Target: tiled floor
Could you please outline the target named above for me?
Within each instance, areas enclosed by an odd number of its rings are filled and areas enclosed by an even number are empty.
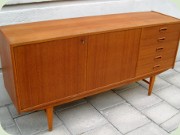
[[[13,105],[11,104],[7,106],[0,107],[0,120],[5,130],[9,133],[13,135],[167,135],[176,129],[180,123],[180,62],[177,62],[174,70],[169,70],[162,74],[157,77],[152,96],[147,96],[147,84],[141,81],[132,84],[90,97],[77,101],[56,107],[54,113],[54,129],[51,133],[47,131],[47,122],[46,117],[44,111],[35,112],[31,113],[25,113],[21,115],[18,115]]]

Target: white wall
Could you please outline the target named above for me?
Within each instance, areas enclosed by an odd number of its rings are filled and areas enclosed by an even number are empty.
[[[7,0],[7,4],[6,5],[19,4],[23,4],[21,3],[25,4],[23,3],[30,3],[41,2],[50,1],[54,1],[52,0]]]
[[[51,2],[45,2],[41,3],[29,4],[18,5],[18,3],[23,3],[36,2],[39,0],[11,0],[7,3],[10,4],[16,4],[16,5],[4,7],[0,13],[0,26],[5,25],[13,24],[39,21],[56,19],[71,18],[83,16],[101,15],[106,14],[119,13],[128,12],[145,11],[149,11],[153,10],[168,14],[180,18],[180,13],[175,9],[174,5],[173,5],[166,0],[112,0],[114,1],[106,0],[84,0],[64,1],[42,0],[39,1],[53,1]],[[1,106],[12,103],[7,93],[6,92],[4,87],[2,74],[0,71],[0,106]],[[178,55],[177,59],[180,60],[180,49]],[[165,7],[162,7],[162,1],[163,2],[163,6]],[[1,69],[1,64],[0,67]]]

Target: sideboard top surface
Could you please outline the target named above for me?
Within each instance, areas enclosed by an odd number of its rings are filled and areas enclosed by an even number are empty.
[[[128,13],[120,14],[106,15],[89,17],[85,17],[69,19],[46,21],[30,23],[13,25],[5,26],[0,27],[0,30],[4,35],[11,46],[16,46],[29,44],[33,43],[37,43],[49,41],[58,39],[69,38],[76,36],[100,33],[111,31],[120,30],[130,29],[135,27],[150,26],[159,24],[172,23],[176,23],[180,22],[180,20],[172,17],[168,16],[155,12],[136,12],[134,13]]]

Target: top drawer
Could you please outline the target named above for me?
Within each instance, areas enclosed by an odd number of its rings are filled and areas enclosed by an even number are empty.
[[[180,30],[180,24],[167,24],[158,26],[150,27],[143,28],[142,38],[144,39],[154,37],[154,35],[159,35],[168,33],[179,32]]]

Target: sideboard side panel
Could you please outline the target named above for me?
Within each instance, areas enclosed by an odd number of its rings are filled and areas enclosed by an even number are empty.
[[[13,58],[12,60],[13,56],[13,55],[11,51],[11,48],[3,34],[3,33],[0,32],[0,51],[2,67],[4,83],[6,89],[9,94],[9,95],[11,98],[11,99],[18,110],[19,112],[19,107],[18,102],[15,86],[14,73]]]

